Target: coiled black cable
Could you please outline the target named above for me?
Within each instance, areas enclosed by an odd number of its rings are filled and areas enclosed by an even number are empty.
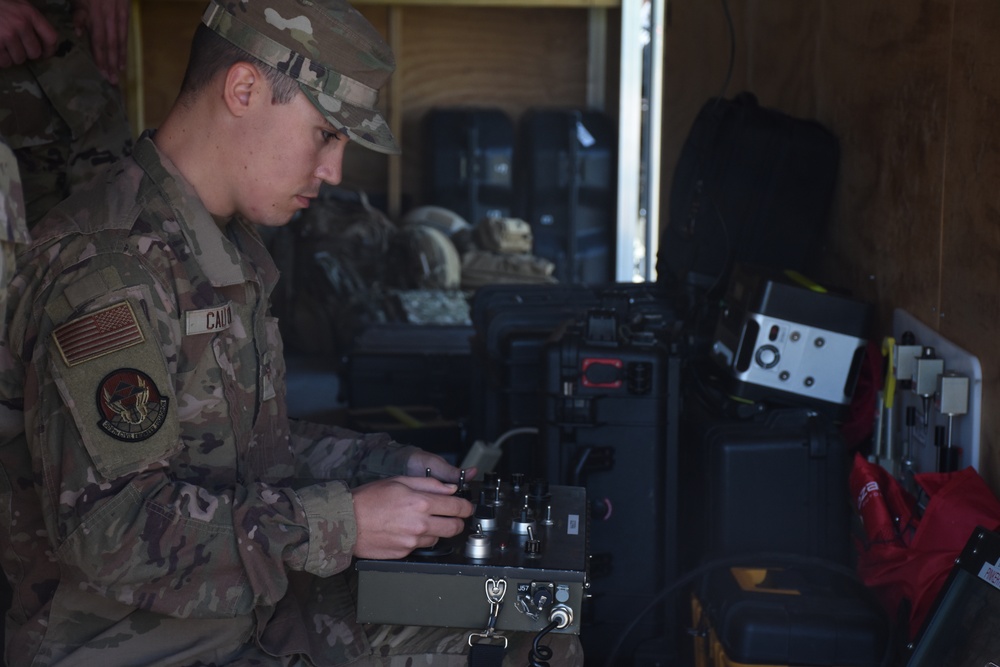
[[[552,621],[541,630],[534,638],[532,644],[532,649],[529,653],[528,660],[528,667],[549,667],[548,660],[552,658],[553,654],[553,650],[547,645],[540,644],[541,639],[547,634],[559,626],[559,621]]]

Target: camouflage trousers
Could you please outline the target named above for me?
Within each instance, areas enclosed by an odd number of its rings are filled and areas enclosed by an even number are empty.
[[[419,665],[431,665],[445,667],[468,667],[468,660],[470,631],[444,628],[430,628],[411,626],[374,626],[365,628],[372,646],[373,655],[351,663],[351,667],[411,667]],[[583,655],[578,636],[550,633],[539,640],[540,646],[547,646],[552,652],[552,656],[545,662],[552,667],[583,667]],[[527,667],[535,634],[523,632],[503,633],[509,641],[503,661],[503,667]]]
[[[372,625],[363,627],[371,646],[371,652],[344,663],[342,667],[468,667],[470,647],[469,642],[470,630],[413,626],[385,625]],[[552,667],[584,667],[584,658],[581,644],[577,635],[549,634],[540,639],[539,645],[548,647],[552,652],[546,663]],[[282,660],[263,655],[256,646],[248,646],[246,652],[240,658],[226,664],[233,667],[315,667],[314,663],[302,656],[292,656]],[[526,667],[533,648],[535,634],[522,632],[503,633],[508,640],[501,667]]]

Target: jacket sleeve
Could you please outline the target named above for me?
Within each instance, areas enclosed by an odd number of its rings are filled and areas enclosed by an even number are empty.
[[[292,448],[296,456],[296,477],[306,480],[319,480],[342,479],[354,486],[385,477],[405,474],[408,459],[418,448],[395,443],[387,433],[360,433],[349,429],[296,420],[292,420],[290,425]]]

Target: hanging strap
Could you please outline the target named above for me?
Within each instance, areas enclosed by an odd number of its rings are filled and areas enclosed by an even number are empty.
[[[501,667],[508,643],[506,636],[496,633],[495,628],[506,589],[506,581],[502,579],[496,580],[490,578],[486,580],[485,589],[490,608],[487,626],[483,632],[470,634],[468,640],[470,647],[468,662],[469,667]]]

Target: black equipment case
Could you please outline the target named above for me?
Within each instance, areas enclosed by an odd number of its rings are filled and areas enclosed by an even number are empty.
[[[827,223],[839,165],[839,140],[821,124],[760,106],[752,93],[742,93],[732,99],[712,98],[704,104],[693,123],[678,160],[671,185],[668,223],[661,237],[657,263],[658,279],[669,284],[692,284],[711,292],[726,285],[732,262],[741,261],[782,269],[805,271],[816,261]]]
[[[591,309],[603,307],[619,310],[628,326],[646,329],[670,329],[678,324],[672,305],[654,284],[610,283],[591,287],[575,284],[531,285],[488,285],[478,289],[471,303],[471,317],[474,334],[472,341],[471,432],[473,438],[491,442],[513,428],[539,427],[543,420],[545,381],[543,368],[545,343],[562,324],[578,319]],[[523,451],[523,442],[517,441],[505,447],[502,465],[507,472],[532,473],[535,462],[531,451]]]
[[[368,326],[356,339],[344,362],[343,400],[350,409],[390,406],[433,406],[447,418],[457,420],[467,419],[470,412],[469,390],[472,326],[460,324],[438,324],[418,325],[406,323],[383,323]]]
[[[444,207],[458,214],[474,226],[486,217],[511,217],[515,201],[513,174],[514,150],[514,124],[501,109],[487,108],[433,108],[425,115],[422,129],[424,149],[423,190],[424,203]]]
[[[776,408],[750,419],[713,422],[705,428],[701,443],[687,443],[687,447],[696,447],[698,460],[685,483],[690,483],[688,497],[699,520],[692,523],[694,533],[689,547],[696,550],[700,544],[704,558],[768,552],[779,552],[822,558],[841,564],[847,564],[850,548],[850,505],[848,495],[849,458],[843,439],[832,420],[805,408]]]
[[[517,164],[517,178],[521,217],[531,225],[534,242],[534,254],[552,261],[556,266],[554,275],[562,283],[600,284],[614,281],[616,215],[617,141],[610,117],[600,111],[572,109],[531,109],[520,119]]]
[[[905,667],[986,667],[1000,664],[1000,534],[979,526],[973,533],[956,562],[918,636]]]
[[[717,569],[702,579],[692,598],[695,667],[782,666],[874,667],[881,665],[888,643],[888,625],[884,613],[863,585],[841,573],[801,566],[785,567],[762,566]]]
[[[473,438],[492,443],[511,429],[540,426],[542,411],[542,350],[544,342],[561,323],[598,304],[593,291],[579,285],[527,285],[497,284],[483,286],[476,291],[471,304],[471,316],[473,329],[471,377],[472,415],[469,429]],[[523,437],[506,444],[500,464],[503,472],[537,473],[533,468],[533,442]]]
[[[545,421],[542,441],[550,483],[584,486],[591,504],[591,603],[582,625],[581,638],[588,659],[604,665],[611,645],[636,621],[624,646],[633,651],[639,644],[654,642],[668,657],[675,648],[676,609],[664,602],[640,618],[640,613],[677,574],[677,452],[680,360],[664,332],[626,326],[627,308],[594,309],[555,332],[544,347],[545,397]]]

